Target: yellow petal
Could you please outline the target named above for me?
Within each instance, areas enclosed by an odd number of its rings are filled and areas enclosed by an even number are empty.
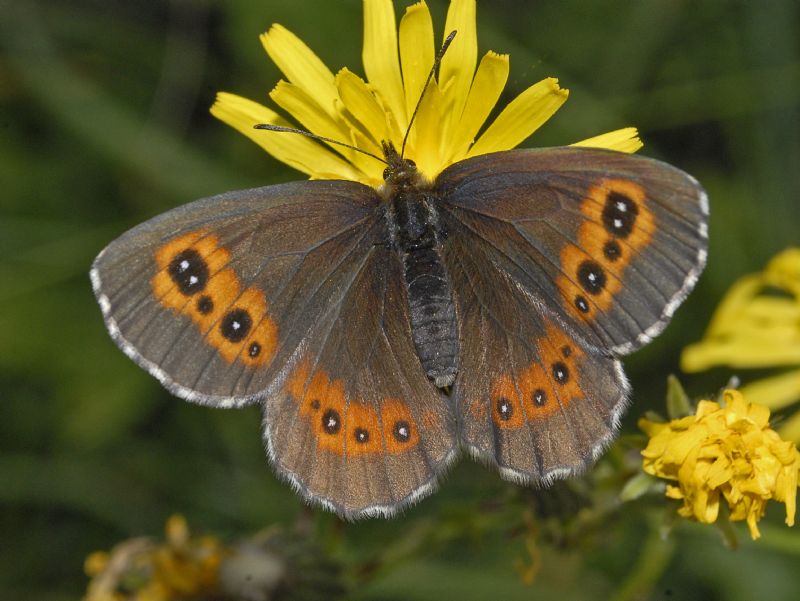
[[[628,153],[634,153],[644,146],[638,135],[638,130],[634,127],[628,127],[609,132],[572,144],[572,146],[602,148]]]
[[[778,429],[778,431],[783,439],[792,441],[792,442],[800,444],[800,412],[798,412],[783,422]]]
[[[559,87],[557,78],[547,78],[530,87],[518,96],[509,104],[476,142],[468,153],[467,157],[510,149],[521,143],[553,115],[567,99],[568,91]]]
[[[760,532],[757,523],[759,516],[757,511],[751,510],[747,516],[747,523],[748,527],[752,540],[756,540],[760,538]]]
[[[345,121],[339,117],[334,119],[319,109],[319,105],[298,86],[282,81],[269,93],[273,101],[297,119],[309,132],[348,144],[359,146],[353,138],[354,134]],[[322,142],[329,146],[332,150],[341,155],[359,171],[363,173],[375,167],[376,159],[341,145],[327,142]]]
[[[276,24],[260,37],[263,46],[272,60],[284,74],[289,81],[297,85],[318,102],[321,107],[332,117],[336,116],[335,103],[337,93],[334,81],[334,75],[309,47],[291,32],[281,25]]]
[[[386,118],[386,114],[365,82],[358,76],[344,67],[336,76],[337,88],[345,110],[345,114],[349,114],[357,123],[356,127],[370,140],[372,146],[366,149],[377,153],[381,152],[380,144],[381,140],[388,140],[390,135]]]
[[[320,110],[320,106],[315,99],[299,86],[284,81],[280,81],[270,93],[270,98],[279,106],[294,117],[306,130],[317,135],[327,137],[345,142],[349,142],[349,132],[341,126],[339,122],[327,113]]]
[[[305,136],[288,133],[269,132],[252,128],[257,123],[268,123],[286,126],[290,125],[276,113],[257,103],[233,94],[220,92],[211,110],[212,114],[252,140],[277,159],[314,178],[319,178],[321,174],[338,179],[349,179],[358,181],[361,175],[351,165],[329,150]]]
[[[189,531],[188,524],[184,516],[179,514],[173,514],[168,519],[165,525],[165,535],[170,544],[174,546],[179,546],[186,545],[189,540]]]
[[[761,288],[763,283],[760,275],[756,274],[742,277],[733,284],[715,311],[705,337],[720,334],[735,328],[739,316],[746,308]]]
[[[509,57],[492,52],[488,52],[481,60],[474,78],[461,118],[456,125],[452,139],[448,162],[464,156],[475,137],[496,104],[508,79],[509,69]]]
[[[761,344],[754,344],[752,340],[735,340],[728,342],[718,342],[710,341],[692,345],[684,349],[681,358],[681,368],[687,372],[703,370],[716,365],[728,365],[734,367],[772,367],[778,365],[793,365],[800,364],[800,346],[774,346],[763,340]]]
[[[441,134],[447,141],[461,118],[475,72],[478,52],[476,22],[476,0],[451,0],[448,10],[443,37],[448,36],[453,30],[457,33],[441,62],[438,80],[441,88],[447,92],[444,101],[446,110],[444,122],[440,126],[442,130]]]
[[[766,269],[765,276],[768,282],[775,286],[789,290],[795,295],[800,297],[800,248],[788,248],[773,258],[769,263]]]
[[[389,110],[391,110],[401,130],[406,131],[408,120],[405,109],[405,102],[398,55],[398,47],[394,8],[391,0],[364,0],[364,41],[362,57],[367,79],[384,99]]]
[[[423,1],[406,8],[406,12],[401,21],[399,31],[399,46],[406,105],[406,113],[410,118],[421,96],[425,82],[432,67],[435,56],[433,25],[430,13],[427,6]]]
[[[410,147],[413,151],[406,154],[414,157],[418,170],[429,179],[433,180],[443,168],[442,145],[442,140],[436,133],[441,123],[443,96],[436,82],[432,82],[421,102],[416,119],[415,129],[417,133]]]

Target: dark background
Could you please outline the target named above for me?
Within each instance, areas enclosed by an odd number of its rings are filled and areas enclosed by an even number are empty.
[[[87,269],[96,253],[124,230],[176,205],[224,191],[302,178],[207,113],[217,90],[231,91],[262,102],[280,76],[262,49],[257,35],[277,21],[306,41],[334,71],[345,65],[361,74],[361,3],[257,0],[198,1],[0,0],[0,500],[0,599],[78,599],[87,583],[81,565],[87,553],[136,535],[159,535],[168,514],[181,511],[193,526],[231,540],[272,524],[291,524],[299,514],[312,522],[311,538],[347,565],[365,561],[424,522],[442,530],[439,542],[383,566],[368,577],[354,577],[353,599],[442,599],[796,599],[800,585],[800,531],[782,527],[782,506],[769,511],[762,540],[752,544],[741,527],[742,549],[726,550],[713,527],[682,524],[667,542],[653,541],[637,512],[624,513],[580,545],[540,547],[542,568],[532,588],[524,586],[511,564],[526,552],[521,537],[479,517],[482,506],[512,489],[493,472],[464,459],[435,495],[397,519],[342,526],[330,515],[304,510],[302,501],[271,473],[261,447],[258,408],[217,412],[172,398],[112,345],[91,292]],[[625,361],[635,392],[625,431],[635,432],[635,420],[648,408],[663,409],[666,375],[676,371],[681,348],[700,337],[717,302],[736,277],[761,268],[771,255],[798,241],[800,209],[800,5],[789,0],[765,2],[676,1],[530,2],[506,0],[478,3],[479,54],[492,50],[511,53],[511,75],[505,102],[537,80],[554,75],[572,92],[568,103],[525,146],[562,145],[630,124],[639,127],[645,146],[641,153],[667,160],[697,176],[711,198],[710,259],[705,275],[663,336]],[[683,379],[691,395],[713,394],[731,374],[723,369]],[[648,545],[670,549],[653,567],[637,562]],[[437,35],[443,30],[446,2],[430,0]],[[639,573],[646,586],[630,588]]]

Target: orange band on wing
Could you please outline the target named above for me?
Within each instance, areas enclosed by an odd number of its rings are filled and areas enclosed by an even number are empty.
[[[494,381],[490,398],[493,420],[496,426],[502,429],[512,429],[521,427],[526,421],[532,421],[544,418],[566,407],[574,398],[583,398],[577,361],[585,354],[570,338],[565,332],[553,326],[548,326],[545,334],[534,342],[539,356],[538,360],[534,361],[519,374],[515,382],[509,374],[502,374]]]
[[[278,328],[269,315],[264,293],[253,286],[242,291],[240,281],[234,270],[229,267],[230,252],[219,245],[218,237],[198,230],[169,241],[157,249],[154,255],[158,271],[151,281],[152,292],[161,305],[191,318],[208,344],[214,347],[227,362],[232,363],[237,360],[249,366],[269,364],[277,347]]]
[[[645,190],[641,185],[629,180],[605,178],[590,188],[580,206],[580,210],[587,220],[578,228],[576,245],[569,244],[561,250],[560,261],[563,274],[557,278],[557,284],[562,294],[565,306],[571,314],[583,320],[594,320],[598,312],[606,312],[612,305],[614,295],[621,290],[624,271],[636,255],[651,241],[656,226],[655,217],[647,206]]]
[[[299,412],[307,421],[316,439],[317,448],[348,456],[379,455],[384,452],[384,446],[389,453],[400,454],[413,448],[420,442],[417,425],[407,405],[398,399],[383,399],[379,412],[376,407],[360,401],[346,398],[343,381],[339,379],[331,380],[325,371],[320,370],[311,375],[308,363],[304,362],[295,368],[287,380],[286,391],[299,405]]]

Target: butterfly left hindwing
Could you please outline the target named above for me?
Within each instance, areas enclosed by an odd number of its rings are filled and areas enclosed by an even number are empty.
[[[389,515],[432,491],[440,474],[454,458],[456,450],[455,421],[444,395],[428,380],[416,356],[410,334],[410,322],[400,263],[395,251],[383,245],[374,245],[344,296],[325,332],[308,337],[290,370],[285,386],[263,407],[266,446],[280,472],[310,498],[320,501],[347,519],[367,515]]]

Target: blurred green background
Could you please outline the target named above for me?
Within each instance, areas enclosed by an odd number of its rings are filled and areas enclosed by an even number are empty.
[[[186,515],[191,526],[230,539],[276,524],[288,527],[300,517],[309,525],[307,536],[344,566],[353,599],[690,599],[797,599],[800,586],[800,531],[783,528],[782,506],[769,511],[761,540],[753,544],[739,525],[743,545],[735,552],[722,546],[715,528],[681,523],[667,543],[654,539],[646,512],[626,511],[611,517],[591,536],[539,546],[541,567],[532,586],[524,585],[512,564],[527,554],[518,516],[490,509],[500,500],[525,495],[484,467],[463,459],[435,495],[397,519],[346,524],[304,505],[271,471],[262,452],[258,409],[215,411],[176,400],[119,352],[107,335],[87,277],[90,262],[103,246],[132,225],[185,202],[229,190],[300,178],[207,113],[218,89],[263,101],[280,75],[261,48],[257,35],[278,21],[299,35],[335,70],[346,65],[361,74],[361,1],[143,0],[5,0],[0,3],[0,454],[0,599],[79,599],[87,584],[81,566],[87,553],[136,535],[161,535],[165,518],[175,511]],[[676,372],[680,348],[700,337],[715,305],[736,276],[759,269],[775,252],[800,241],[800,9],[796,1],[747,2],[695,1],[534,2],[495,0],[478,4],[479,49],[511,53],[511,75],[506,100],[544,76],[556,76],[572,95],[560,112],[525,145],[560,145],[628,125],[637,125],[645,142],[644,154],[662,158],[696,175],[707,188],[712,204],[710,261],[705,274],[664,335],[626,361],[635,396],[624,429],[634,433],[636,418],[649,408],[662,409],[667,373]],[[692,396],[713,393],[729,379],[728,370],[682,378]],[[447,2],[429,0],[437,32],[442,33]],[[414,544],[414,532],[424,532],[425,545]]]

